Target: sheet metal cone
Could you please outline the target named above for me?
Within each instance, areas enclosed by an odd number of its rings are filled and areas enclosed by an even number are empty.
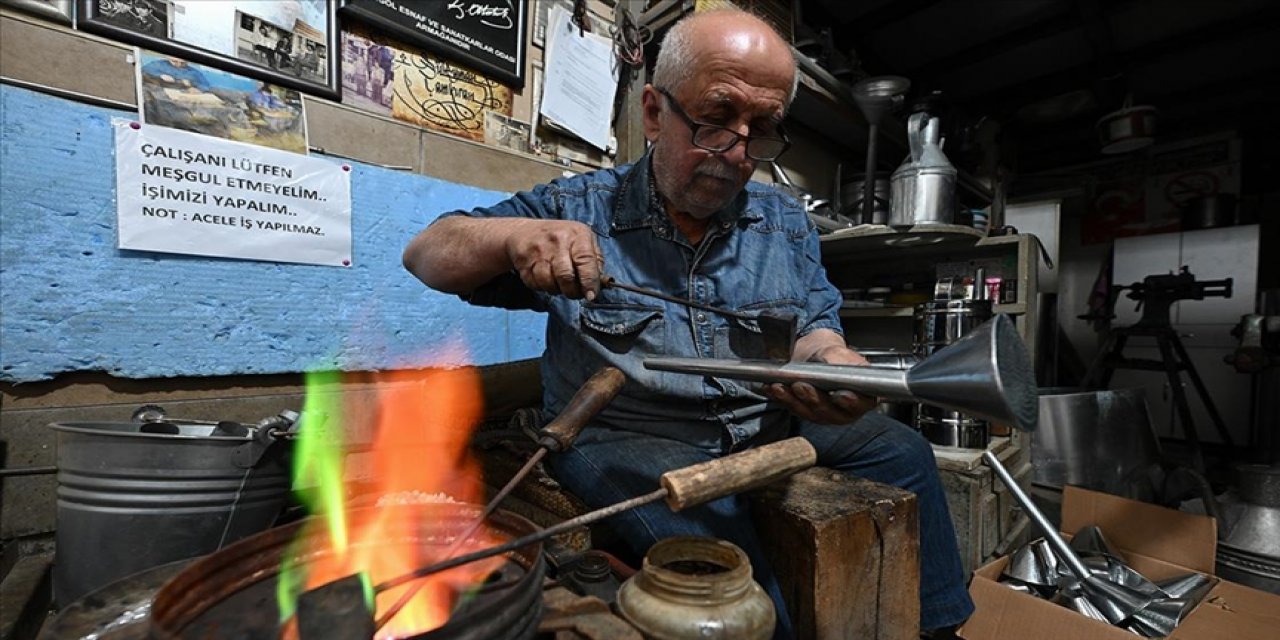
[[[1082,590],[1089,599],[1107,619],[1111,624],[1118,624],[1126,620],[1153,600],[1150,596],[1127,586],[1113,583],[1107,580],[1095,576],[1091,576],[1081,583]]]
[[[1111,582],[1135,589],[1154,598],[1162,597],[1166,595],[1157,585],[1138,572],[1115,558],[1107,557],[1107,577]]]
[[[1190,610],[1187,600],[1175,598],[1163,598],[1154,600],[1133,614],[1128,622],[1128,627],[1146,637],[1162,638],[1170,634],[1173,630],[1183,619]]]
[[[1169,597],[1189,600],[1194,603],[1199,601],[1209,589],[1212,583],[1208,575],[1197,573],[1190,573],[1185,575],[1172,577],[1155,583],[1158,588]]]
[[[1109,623],[1106,617],[1088,598],[1081,594],[1066,597],[1065,606],[1081,614],[1096,620]]]
[[[971,331],[952,344],[933,354],[908,371],[907,383],[912,395],[926,403],[963,412],[980,418],[1030,431],[1036,428],[1038,417],[1038,391],[1029,355],[1012,321],[1007,315],[1001,314]]]
[[[1098,526],[1094,525],[1088,525],[1077,531],[1070,542],[1070,546],[1081,556],[1105,555],[1118,559],[1122,558],[1121,554],[1110,544]]]
[[[1027,584],[1043,586],[1053,586],[1056,582],[1055,571],[1048,569],[1038,555],[1032,542],[1021,547],[1011,556],[1010,561],[1003,572],[1005,576]]]

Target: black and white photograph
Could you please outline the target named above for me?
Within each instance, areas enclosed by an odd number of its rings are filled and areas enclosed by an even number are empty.
[[[132,31],[159,38],[169,38],[171,33],[170,19],[172,14],[172,3],[168,0],[97,0],[97,5],[100,12],[98,19]]]
[[[0,6],[11,7],[27,13],[65,24],[71,24],[73,15],[73,0],[0,0]]]
[[[328,52],[318,33],[303,33],[314,30],[300,23],[294,25],[295,29],[288,29],[253,15],[236,11],[236,57],[243,60],[251,60],[283,74],[288,74],[314,82],[324,82]]]
[[[336,4],[323,0],[80,0],[75,6],[75,23],[77,28],[116,40],[322,97],[338,100],[340,80],[337,57],[339,30],[336,23]]]

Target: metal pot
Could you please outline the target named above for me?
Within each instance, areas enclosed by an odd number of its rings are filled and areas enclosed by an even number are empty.
[[[886,172],[877,172],[874,176],[873,195],[872,224],[882,225],[887,224],[891,203],[890,173]],[[850,181],[845,183],[841,188],[842,212],[845,216],[855,220],[860,220],[865,190],[865,181],[864,174],[858,174]]]
[[[1207,229],[1233,225],[1236,221],[1235,217],[1237,204],[1237,199],[1235,195],[1230,193],[1218,193],[1199,196],[1187,202],[1182,211],[1182,230]]]

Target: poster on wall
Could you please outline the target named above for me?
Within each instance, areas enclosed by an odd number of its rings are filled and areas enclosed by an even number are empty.
[[[350,174],[347,167],[331,161],[122,119],[112,119],[115,136],[118,249],[347,267],[352,265]]]
[[[524,84],[524,53],[529,0],[441,0],[429,2],[406,0],[342,0],[343,12],[409,44],[423,47],[438,55],[477,71],[513,88],[522,88]]]
[[[0,0],[0,6],[8,6],[50,20],[65,24],[71,24],[73,15],[73,0]]]
[[[336,99],[338,95],[338,57],[334,51],[338,41],[335,6],[325,0],[81,0],[77,22],[83,29],[154,50],[312,94]]]
[[[309,153],[303,101],[298,91],[154,52],[139,49],[136,63],[140,120],[146,123],[304,154]]]

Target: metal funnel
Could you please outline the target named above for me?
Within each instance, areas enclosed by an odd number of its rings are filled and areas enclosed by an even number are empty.
[[[877,76],[863,79],[854,85],[852,92],[853,98],[868,124],[865,173],[864,172],[862,209],[859,221],[864,224],[872,224],[874,219],[874,190],[877,161],[878,128],[901,103],[904,95],[910,87],[910,82],[905,78],[897,76]],[[837,190],[841,187],[837,182]]]
[[[902,103],[904,94],[909,90],[912,83],[905,77],[886,75],[865,78],[857,82],[852,88],[852,96],[860,111],[870,125],[881,125],[891,112]]]
[[[1029,430],[1035,429],[1038,413],[1037,389],[1028,353],[1009,316],[999,315],[906,371],[882,369],[872,367],[800,362],[777,363],[773,362],[693,358],[648,358],[643,362],[646,369],[695,374],[769,383],[808,383],[822,390],[849,390],[891,401],[916,401],[966,413],[976,417]]]

